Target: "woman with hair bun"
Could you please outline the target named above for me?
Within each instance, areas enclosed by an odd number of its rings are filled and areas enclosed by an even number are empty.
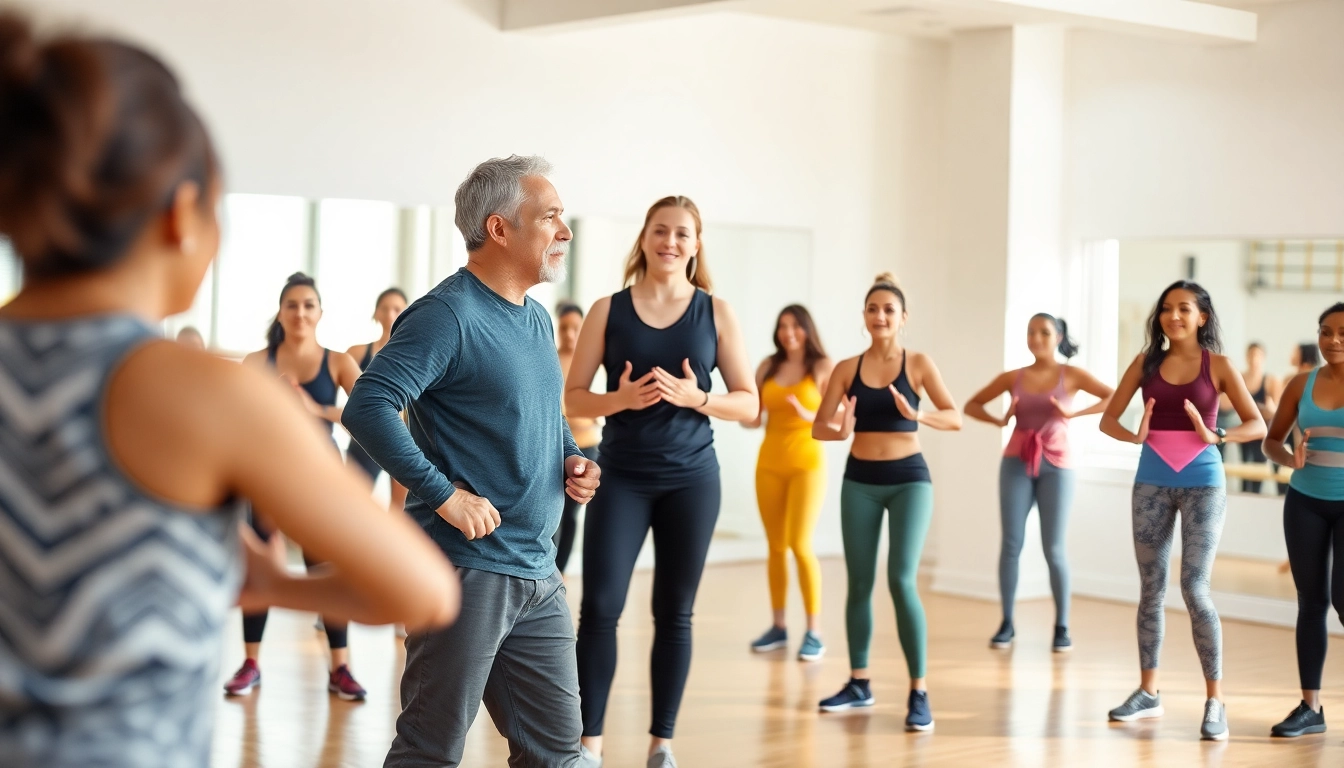
[[[1015,635],[1014,608],[1020,558],[1028,517],[1034,504],[1039,509],[1042,544],[1049,571],[1056,612],[1052,650],[1066,653],[1072,646],[1068,631],[1070,599],[1066,544],[1066,532],[1074,485],[1068,437],[1068,423],[1072,418],[1105,412],[1113,390],[1086,371],[1067,364],[1078,352],[1078,346],[1069,336],[1066,321],[1041,312],[1030,319],[1026,344],[1036,360],[1026,367],[1001,373],[966,404],[965,413],[971,418],[1003,428],[1013,423],[1013,432],[1002,458],[999,476],[1002,539],[999,563],[999,578],[1003,615],[1002,625],[989,643],[994,648],[1010,648]],[[993,417],[985,406],[1006,393],[1011,393],[1011,403],[1002,417]],[[1098,402],[1082,410],[1073,411],[1073,398],[1080,390],[1096,397]]]
[[[905,295],[890,273],[879,274],[865,297],[864,320],[872,341],[868,351],[836,364],[813,422],[812,433],[815,439],[839,441],[853,437],[841,491],[841,523],[848,582],[846,621],[851,677],[838,694],[820,702],[820,710],[831,712],[874,705],[868,670],[873,621],[871,604],[883,517],[889,516],[888,584],[895,604],[899,636],[910,678],[906,730],[931,731],[934,726],[926,685],[927,627],[917,585],[918,567],[933,511],[933,489],[917,432],[921,425],[940,430],[955,431],[961,428],[962,418],[931,357],[906,350],[901,340],[908,315]],[[933,402],[934,411],[920,411],[921,394]],[[838,427],[831,423],[844,400],[844,414]]]
[[[170,70],[151,53],[117,40],[71,33],[38,37],[25,17],[0,11],[0,229],[23,264],[23,287],[0,314],[0,525],[0,765],[28,768],[202,768],[209,766],[224,625],[235,602],[250,611],[271,606],[336,614],[367,623],[407,622],[417,629],[442,626],[457,615],[458,583],[447,560],[412,521],[379,510],[277,378],[162,338],[161,321],[189,309],[220,246],[221,172],[207,131]],[[241,524],[242,499],[249,499],[280,530],[333,565],[312,577],[289,575],[279,546],[266,547]]]

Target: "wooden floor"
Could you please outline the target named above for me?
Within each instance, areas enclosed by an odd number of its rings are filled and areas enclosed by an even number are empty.
[[[1186,617],[1168,612],[1162,691],[1167,717],[1136,724],[1107,724],[1106,713],[1138,685],[1133,606],[1079,599],[1073,607],[1074,653],[1055,656],[1048,651],[1053,613],[1048,601],[1025,602],[1018,608],[1019,644],[1008,653],[985,647],[1000,618],[997,604],[925,594],[930,628],[930,687],[937,732],[917,735],[904,733],[906,677],[886,588],[879,587],[873,661],[876,708],[834,716],[817,713],[816,701],[835,692],[847,677],[843,624],[844,572],[840,561],[825,561],[825,629],[831,652],[821,664],[801,664],[785,653],[753,657],[746,646],[768,623],[764,565],[713,566],[706,572],[698,603],[695,660],[678,726],[676,754],[683,768],[754,766],[1344,766],[1344,720],[1324,735],[1271,741],[1267,730],[1295,706],[1299,697],[1291,630],[1225,621],[1225,681],[1231,738],[1226,744],[1198,741],[1204,692]],[[393,734],[402,651],[390,628],[353,627],[351,633],[353,668],[370,695],[363,705],[335,701],[325,691],[325,645],[308,615],[279,612],[271,619],[262,658],[264,686],[250,697],[219,704],[213,764],[216,768],[380,766]],[[634,578],[606,731],[608,768],[644,765],[648,720],[647,656],[651,635],[648,573]],[[482,710],[469,738],[464,766],[503,766],[508,750]],[[1337,651],[1326,666],[1326,711],[1343,713],[1344,652]],[[228,646],[226,673],[241,661],[241,642]],[[235,617],[229,637],[241,631]]]

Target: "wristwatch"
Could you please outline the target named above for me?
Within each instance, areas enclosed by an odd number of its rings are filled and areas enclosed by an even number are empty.
[[[1218,427],[1214,429],[1214,433],[1218,436],[1219,440],[1218,444],[1223,446],[1226,442],[1226,431],[1223,427]]]

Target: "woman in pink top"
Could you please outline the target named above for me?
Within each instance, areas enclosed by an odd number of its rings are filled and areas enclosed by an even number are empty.
[[[1066,322],[1045,313],[1035,315],[1028,324],[1027,346],[1036,359],[1029,367],[1003,372],[971,399],[964,410],[969,417],[1005,428],[1015,420],[1014,429],[1003,456],[1000,471],[1000,500],[1002,531],[999,576],[1004,621],[991,641],[991,648],[1010,648],[1015,634],[1013,618],[1015,596],[1026,523],[1033,504],[1039,508],[1042,544],[1049,570],[1056,611],[1053,650],[1060,653],[1072,649],[1067,629],[1069,612],[1069,578],[1066,557],[1066,525],[1074,484],[1068,440],[1068,421],[1074,417],[1104,412],[1113,391],[1086,371],[1057,361],[1056,352],[1067,360],[1077,354],[1078,346],[1068,335]],[[1011,404],[1002,418],[991,416],[984,406],[1005,393],[1011,393]],[[1072,410],[1073,395],[1081,390],[1100,399],[1096,404],[1076,412]]]

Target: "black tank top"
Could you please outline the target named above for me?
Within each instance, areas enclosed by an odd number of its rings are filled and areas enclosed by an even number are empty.
[[[371,362],[373,357],[373,350],[372,352],[373,343],[369,343],[366,347],[366,350],[359,363],[360,370],[365,371]]]
[[[607,417],[603,431],[603,450],[599,461],[603,470],[660,484],[677,483],[719,470],[709,418],[693,409],[660,402],[641,411],[622,411]],[[698,289],[684,314],[668,328],[656,329],[646,325],[636,314],[629,288],[612,295],[606,328],[603,364],[607,374],[607,392],[616,392],[627,361],[632,364],[631,380],[636,380],[657,366],[679,377],[684,376],[683,360],[689,359],[700,389],[707,392],[711,385],[710,373],[717,365],[717,339],[712,296]]]
[[[317,375],[311,380],[300,385],[318,405],[331,406],[336,405],[337,391],[337,386],[330,373],[329,366],[329,358],[330,350],[324,348],[321,366]],[[324,419],[319,419],[320,424],[328,434],[332,433],[333,423]],[[268,352],[268,362],[272,367],[276,367],[276,350],[271,348]]]
[[[886,386],[875,389],[863,384],[861,373],[864,355],[860,354],[848,394],[856,399],[854,432],[916,432],[919,423],[903,416],[896,406],[893,396]],[[910,405],[917,410],[921,401],[909,382],[906,371],[908,352],[903,350],[901,368],[893,384],[898,392],[905,396]]]

